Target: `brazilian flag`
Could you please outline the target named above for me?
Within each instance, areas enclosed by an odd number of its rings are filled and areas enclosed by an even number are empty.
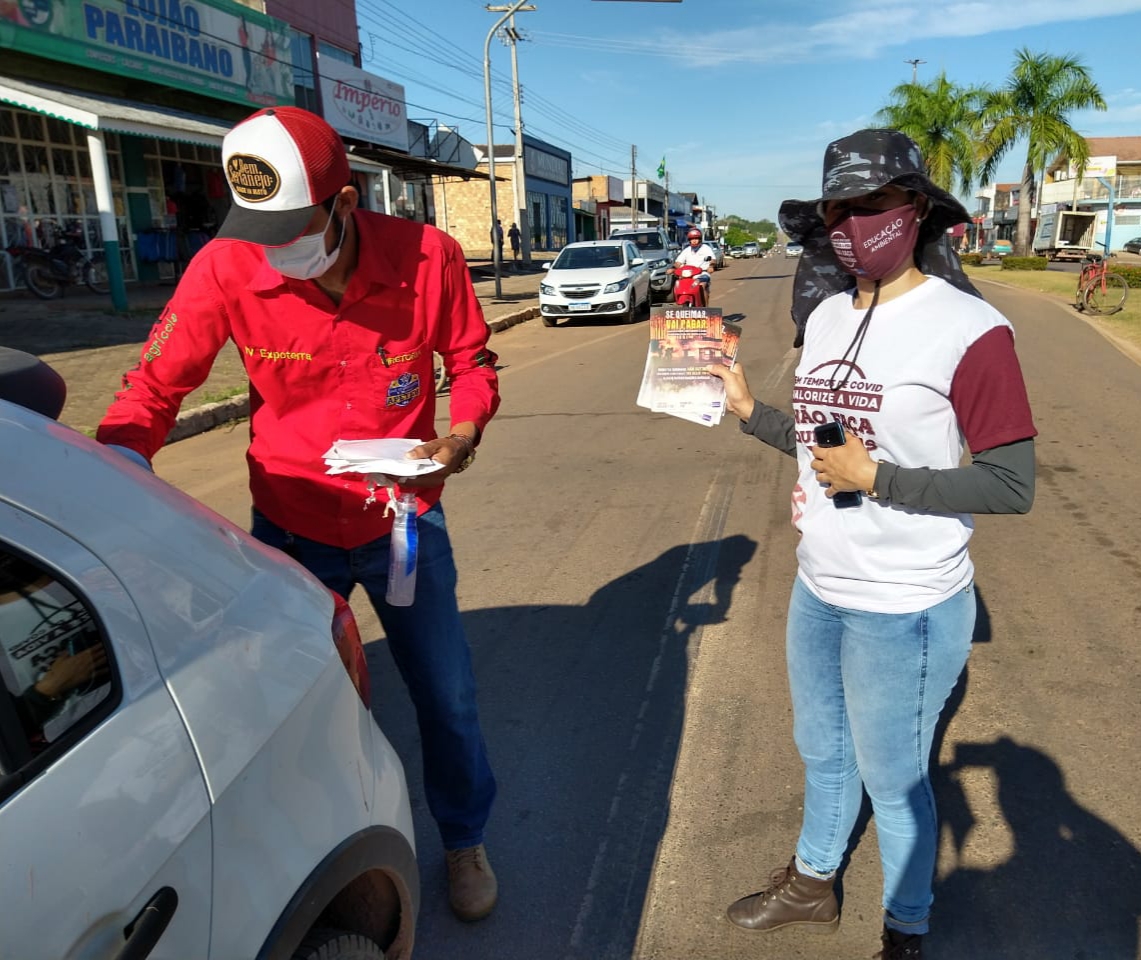
[[[666,163],[664,155],[657,169],[657,175],[658,179],[664,178],[666,170]]]

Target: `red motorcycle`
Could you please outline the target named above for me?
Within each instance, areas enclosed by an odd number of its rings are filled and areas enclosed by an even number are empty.
[[[677,277],[674,288],[674,299],[676,304],[680,306],[703,307],[707,306],[707,283],[703,283],[698,279],[704,272],[700,267],[688,265],[670,267],[670,272]]]

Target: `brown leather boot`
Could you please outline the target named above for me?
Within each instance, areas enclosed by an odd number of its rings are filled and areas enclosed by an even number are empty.
[[[482,919],[491,913],[497,902],[497,879],[487,859],[484,844],[446,852],[449,887],[449,901],[453,911],[459,919],[470,922]]]
[[[797,871],[795,856],[786,867],[773,872],[768,889],[735,901],[726,909],[727,917],[732,923],[745,929],[766,932],[800,924],[811,932],[832,934],[837,931],[839,923],[838,905],[833,891],[834,879],[822,880],[802,875]]]
[[[881,937],[882,949],[872,960],[921,960],[921,951],[922,935],[904,933],[884,926]]]

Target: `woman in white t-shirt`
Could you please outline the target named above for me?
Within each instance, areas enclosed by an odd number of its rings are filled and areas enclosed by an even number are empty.
[[[928,767],[938,717],[967,661],[975,619],[973,568],[967,548],[974,513],[1026,513],[1034,497],[1034,427],[1009,323],[970,286],[946,240],[946,229],[970,218],[960,202],[929,180],[917,145],[896,130],[861,130],[827,146],[819,201],[787,201],[780,210],[782,229],[805,248],[794,285],[793,313],[802,354],[795,373],[792,415],[755,400],[740,369],[709,368],[726,383],[727,408],[741,419],[742,430],[798,459],[799,477],[791,499],[799,568],[788,615],[787,654],[795,739],[806,768],[804,816],[795,854],[766,889],[730,904],[728,918],[745,929],[768,931],[796,925],[831,933],[840,921],[833,885],[866,789],[873,805],[884,878],[882,960],[919,960],[931,905],[938,828]],[[842,424],[842,445],[821,446],[816,428],[834,431]],[[959,466],[965,447],[971,451],[970,465]]]

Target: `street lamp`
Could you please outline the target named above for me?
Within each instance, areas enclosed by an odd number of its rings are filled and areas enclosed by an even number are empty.
[[[518,11],[532,11],[537,8],[524,0],[518,0],[507,7],[487,7],[489,12],[504,12],[487,34],[484,49],[484,74],[488,163],[490,194],[491,225],[489,235],[492,242],[496,299],[502,299],[501,271],[501,251],[497,234],[497,207],[495,165],[495,151],[493,127],[490,58],[490,46],[492,38],[500,27]]]

